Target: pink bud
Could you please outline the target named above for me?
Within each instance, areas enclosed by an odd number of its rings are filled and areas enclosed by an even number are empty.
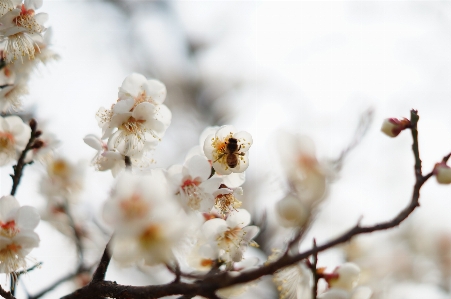
[[[387,118],[389,119],[385,119],[382,125],[381,130],[385,134],[390,137],[395,137],[399,135],[401,131],[409,127],[410,127],[410,122],[408,119],[404,118],[401,120],[394,118]]]
[[[434,168],[433,172],[439,184],[450,184],[451,182],[451,168],[448,166],[443,162],[439,163],[437,163]]]

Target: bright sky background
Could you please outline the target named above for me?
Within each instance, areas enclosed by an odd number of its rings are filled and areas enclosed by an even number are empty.
[[[257,195],[262,210],[280,198],[274,164],[278,162],[274,154],[277,145],[274,140],[279,128],[306,134],[316,141],[319,157],[335,158],[350,140],[361,114],[368,108],[374,108],[374,122],[362,143],[350,156],[318,219],[320,223],[309,233],[321,242],[351,226],[364,214],[363,223],[374,223],[394,216],[409,201],[413,179],[413,157],[410,150],[411,138],[407,132],[395,139],[388,138],[378,131],[385,117],[409,117],[410,108],[418,109],[420,116],[420,145],[425,171],[431,170],[434,164],[451,151],[451,3],[435,1],[393,2],[387,1],[302,1],[192,1],[170,2],[169,10],[155,9],[144,1],[128,1],[130,12],[128,16],[109,3],[96,1],[45,1],[41,11],[49,13],[54,47],[61,56],[61,60],[41,69],[34,77],[25,105],[37,107],[37,119],[47,121],[47,129],[56,134],[63,143],[58,151],[75,162],[82,161],[88,165],[95,152],[83,143],[83,136],[92,133],[101,135],[94,116],[100,106],[107,107],[117,99],[117,91],[124,78],[133,71],[154,70],[151,75],[171,85],[200,78],[214,89],[221,90],[212,105],[216,111],[226,110],[233,113],[228,122],[253,134],[254,142],[250,155],[248,178],[261,183],[267,192]],[[35,259],[44,262],[42,269],[29,274],[25,281],[30,291],[36,291],[68,271],[75,255],[67,251],[68,241],[45,224],[40,224],[41,246],[32,253]],[[183,161],[183,152],[198,143],[198,135],[206,124],[196,120],[195,116],[178,111],[173,117],[173,123],[155,154],[158,166],[166,167]],[[422,190],[421,207],[410,220],[420,223],[423,230],[430,233],[450,230],[449,212],[451,208],[450,187],[439,186],[432,179]],[[96,173],[89,168],[86,174],[86,190],[81,199],[84,208],[99,217],[99,209],[113,181],[109,173]],[[42,199],[36,194],[42,167],[35,165],[26,170],[24,180],[18,193],[18,200],[25,204],[42,204]],[[409,285],[391,298],[448,298],[431,287]],[[206,46],[197,54],[195,62],[188,59],[188,51],[184,42],[186,38]],[[3,168],[1,174],[1,194],[9,193],[11,168]],[[133,279],[109,277],[123,283],[150,283],[134,273]],[[171,98],[183,98],[182,89],[168,89],[167,105],[171,106]],[[44,298],[53,298],[64,293],[66,287]],[[416,287],[418,291],[407,295],[406,291]],[[44,282],[35,283],[44,276]]]

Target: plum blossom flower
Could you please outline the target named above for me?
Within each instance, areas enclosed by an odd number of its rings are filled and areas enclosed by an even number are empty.
[[[218,189],[223,180],[219,178],[210,178],[211,172],[211,168],[210,164],[206,158],[199,155],[195,155],[186,160],[185,165],[175,165],[168,169],[168,178],[175,187],[176,191],[175,192],[179,197],[183,205],[191,210],[194,210],[202,212],[210,212],[214,205],[215,201],[215,193],[220,191]]]
[[[20,206],[17,200],[12,196],[4,196],[0,198],[0,273],[11,273],[21,269],[26,269],[26,256],[31,252],[33,248],[38,247],[40,241],[39,237],[34,231],[40,220],[39,214],[35,208],[30,206]]]
[[[148,80],[142,75],[133,73],[124,80],[119,90],[119,98],[116,104],[112,105],[111,109],[100,108],[96,115],[97,121],[103,132],[102,140],[108,138],[108,148],[118,150],[122,155],[133,156],[147,150],[153,149],[163,136],[171,121],[172,115],[170,111],[166,106],[162,104],[166,96],[166,87],[160,81],[154,80]]]
[[[169,262],[174,258],[173,250],[184,234],[190,220],[177,203],[171,196],[168,184],[163,169],[153,169],[150,174],[141,176],[125,172],[119,176],[111,197],[104,205],[104,220],[115,228],[115,232],[110,249],[115,260],[124,265],[129,265],[142,261],[148,265]]]
[[[202,231],[206,239],[208,239],[211,246],[215,251],[219,259],[225,262],[237,262],[241,261],[245,250],[249,244],[254,245],[256,244],[251,240],[259,233],[259,228],[255,226],[248,226],[251,220],[249,212],[243,209],[238,209],[237,211],[230,213],[226,220],[217,218],[206,221],[202,227]]]
[[[322,294],[319,298],[324,299],[370,299],[372,292],[368,287],[356,287],[357,285],[360,274],[360,268],[356,264],[352,263],[345,263],[335,269],[331,275],[326,279],[328,283],[330,288],[326,292]]]
[[[84,165],[80,164],[81,163],[75,165],[71,163],[66,159],[61,157],[50,157],[45,161],[47,174],[41,178],[40,191],[48,200],[60,204],[64,204],[68,201],[71,202],[76,201],[76,196],[82,188],[83,184],[83,179]]]
[[[94,149],[98,151],[92,160],[91,164],[99,171],[104,171],[111,170],[113,177],[116,177],[121,170],[125,169],[125,157],[117,151],[113,150],[109,150],[107,144],[99,138],[93,134],[89,134],[84,138],[84,142],[88,145]]]
[[[309,137],[300,135],[295,135],[285,132],[280,132],[278,141],[280,157],[284,171],[293,190],[299,198],[301,198],[305,205],[311,207],[321,201],[324,197],[327,187],[328,172],[326,167],[319,162],[316,156],[316,151],[314,143]]]
[[[226,215],[231,212],[236,210],[241,207],[242,203],[237,197],[243,195],[243,190],[241,187],[233,188],[233,189],[224,184],[221,184],[217,193],[215,200],[215,207],[222,215]]]
[[[218,174],[225,175],[229,174],[233,172],[238,173],[244,172],[249,165],[248,156],[248,151],[253,142],[251,135],[244,131],[236,132],[236,129],[232,126],[223,126],[217,130],[215,134],[210,134],[205,140],[203,149],[207,158],[212,161],[213,167]]]
[[[23,122],[21,118],[17,116],[10,116],[6,117],[0,117],[0,167],[8,163],[16,158],[18,152],[24,149],[30,137],[31,132],[31,128]]]
[[[298,197],[292,194],[290,194],[284,198],[276,203],[276,210],[278,217],[279,222],[282,226],[287,227],[302,227],[307,221],[310,215],[309,208],[304,204],[302,202]]]
[[[44,23],[48,20],[48,15],[45,13],[41,13],[35,14],[35,10],[42,6],[42,0],[27,0],[22,4],[20,0],[2,1],[0,23],[0,32],[3,37],[6,38],[6,44],[3,53],[3,57],[8,64],[26,55],[30,59],[34,59],[36,48],[39,52],[39,49],[35,41],[37,39],[42,39],[42,34],[45,30]]]

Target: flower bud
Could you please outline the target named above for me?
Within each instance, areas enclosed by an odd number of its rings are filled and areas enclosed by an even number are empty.
[[[276,209],[279,221],[280,224],[285,227],[302,227],[308,219],[310,213],[307,207],[295,196],[290,194],[278,202],[276,204]]]
[[[409,127],[410,127],[410,122],[408,119],[404,118],[401,120],[394,118],[387,118],[389,119],[385,119],[382,125],[381,130],[385,134],[390,137],[395,137],[399,135],[401,131]]]
[[[451,168],[448,166],[443,162],[441,163],[437,163],[434,168],[433,172],[439,184],[450,184],[451,182]]]

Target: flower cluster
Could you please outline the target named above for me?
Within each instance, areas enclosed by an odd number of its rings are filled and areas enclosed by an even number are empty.
[[[44,25],[48,18],[47,13],[36,13],[34,12],[42,6],[42,1],[38,0],[23,1],[21,0],[9,0],[0,2],[0,40],[3,41],[4,47],[0,49],[1,57],[0,84],[0,111],[4,112],[10,109],[17,110],[21,107],[21,97],[29,92],[27,85],[31,72],[35,69],[39,62],[46,63],[59,57],[56,53],[49,48],[51,36],[51,32],[46,29]],[[20,60],[19,64],[16,60]]]

